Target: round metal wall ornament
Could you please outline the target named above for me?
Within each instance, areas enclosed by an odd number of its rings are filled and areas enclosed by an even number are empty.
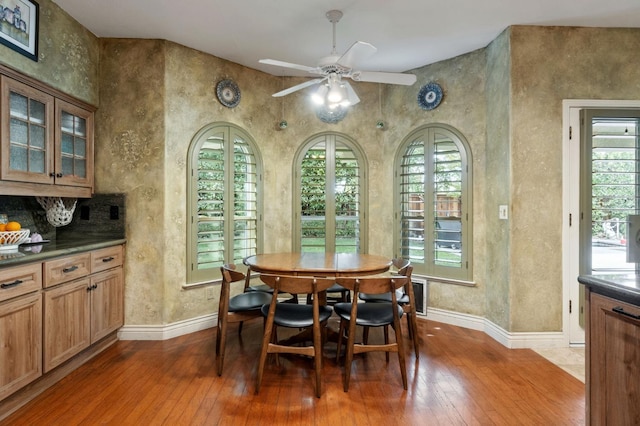
[[[333,124],[340,122],[344,119],[347,113],[347,108],[340,106],[331,109],[324,105],[316,108],[316,114],[318,118],[322,121],[326,123]]]
[[[216,92],[218,99],[221,103],[223,105],[229,108],[234,108],[239,104],[241,96],[240,91],[236,83],[231,80],[227,79],[219,82],[216,87]]]
[[[418,94],[417,99],[418,105],[424,110],[432,110],[436,108],[441,102],[443,97],[443,93],[442,89],[439,84],[434,82],[430,82],[421,88]]]

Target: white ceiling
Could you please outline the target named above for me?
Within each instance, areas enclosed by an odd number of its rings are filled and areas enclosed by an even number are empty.
[[[337,9],[345,13],[336,29],[336,49],[340,54],[356,41],[366,41],[377,47],[378,52],[359,66],[361,70],[374,71],[402,72],[463,54],[485,46],[510,25],[541,25],[619,27],[640,27],[640,0],[635,0],[314,0],[52,0],[98,37],[166,39],[242,65],[276,75],[305,75],[303,73],[258,63],[259,59],[268,58],[315,67],[319,59],[330,54],[333,42],[332,26],[325,16],[326,11]]]

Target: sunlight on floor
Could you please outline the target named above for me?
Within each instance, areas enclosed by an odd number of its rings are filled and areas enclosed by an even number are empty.
[[[534,349],[534,351],[584,383],[585,381],[585,347],[566,347],[564,348],[552,348]]]

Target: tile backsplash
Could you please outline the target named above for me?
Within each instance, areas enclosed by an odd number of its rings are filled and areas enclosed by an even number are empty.
[[[71,223],[60,227],[55,227],[47,222],[45,210],[40,206],[35,197],[29,196],[0,196],[0,213],[8,215],[8,220],[20,222],[23,228],[30,229],[31,233],[39,233],[46,239],[63,239],[70,236],[80,234],[84,236],[106,236],[120,238],[125,238],[125,217],[126,211],[124,194],[95,194],[91,199],[78,199]]]

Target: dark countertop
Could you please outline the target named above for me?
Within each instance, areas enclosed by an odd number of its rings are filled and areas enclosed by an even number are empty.
[[[21,245],[18,250],[8,251],[0,251],[0,269],[12,266],[51,259],[57,257],[98,249],[126,243],[126,239],[120,237],[106,236],[87,236],[83,235],[75,237],[68,237],[62,240],[52,240],[51,242],[40,245],[32,246],[27,246]]]
[[[588,287],[591,291],[625,302],[640,306],[640,275],[628,272],[624,273],[614,273],[598,275],[582,275],[578,277],[578,282]]]

